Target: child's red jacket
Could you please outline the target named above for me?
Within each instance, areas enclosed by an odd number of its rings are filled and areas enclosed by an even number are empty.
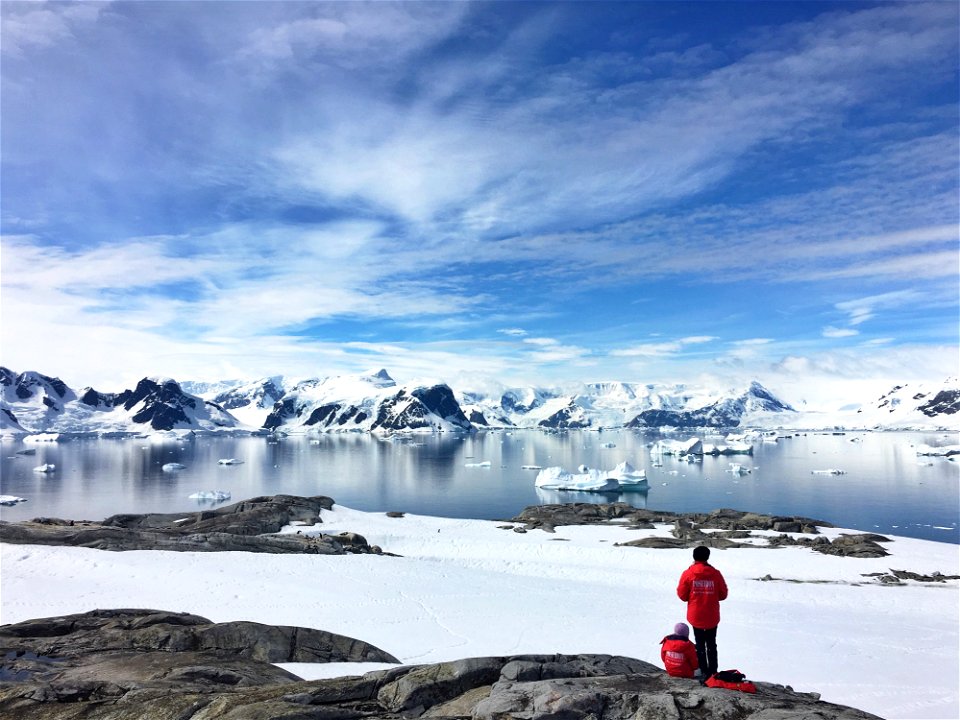
[[[661,642],[661,658],[668,674],[676,677],[693,678],[698,666],[698,660],[695,645],[686,638],[678,635],[668,635]]]

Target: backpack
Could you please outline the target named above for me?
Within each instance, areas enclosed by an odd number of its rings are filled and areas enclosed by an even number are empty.
[[[756,686],[751,682],[747,680],[745,675],[738,670],[724,670],[716,673],[710,677],[705,682],[706,686],[713,688],[719,688],[735,690],[748,693],[756,693]]]

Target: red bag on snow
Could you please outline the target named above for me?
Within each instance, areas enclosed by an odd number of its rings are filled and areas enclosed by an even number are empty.
[[[749,693],[756,693],[756,686],[751,682],[747,680],[745,675],[738,670],[724,670],[716,673],[707,679],[705,683],[707,687],[729,689]]]

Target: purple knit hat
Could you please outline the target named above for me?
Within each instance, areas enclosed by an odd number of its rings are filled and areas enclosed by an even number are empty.
[[[674,630],[674,634],[684,637],[689,637],[689,628],[686,623],[680,622],[675,625]]]

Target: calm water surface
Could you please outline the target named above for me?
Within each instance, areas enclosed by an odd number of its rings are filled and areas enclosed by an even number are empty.
[[[368,511],[394,510],[449,517],[506,519],[529,505],[562,502],[607,502],[621,500],[637,507],[676,511],[709,511],[721,507],[823,519],[843,527],[960,543],[960,463],[940,458],[917,458],[914,444],[957,444],[957,437],[938,433],[805,433],[773,443],[755,442],[754,456],[706,457],[696,464],[665,457],[661,468],[653,465],[648,446],[659,434],[625,430],[548,434],[537,431],[467,435],[427,435],[394,442],[366,434],[324,435],[318,438],[202,437],[187,441],[78,439],[67,442],[31,444],[5,441],[0,448],[0,493],[25,497],[29,502],[0,509],[0,519],[17,520],[41,516],[98,520],[117,513],[180,512],[218,504],[187,499],[192,492],[212,490],[230,491],[233,501],[267,494],[328,495],[341,505]],[[522,469],[522,465],[561,466],[574,472],[580,464],[608,469],[624,460],[646,470],[650,487],[646,493],[598,494],[538,491],[534,486],[536,470]],[[732,460],[752,469],[749,475],[736,476],[727,471]],[[55,473],[39,474],[33,469],[44,462],[57,465]],[[843,469],[845,475],[813,475],[812,470]],[[161,466],[174,461],[184,465],[183,471],[167,472]],[[243,465],[219,466],[220,458],[239,458]],[[16,456],[24,448],[37,448],[34,456]],[[488,460],[491,467],[468,467]]]

